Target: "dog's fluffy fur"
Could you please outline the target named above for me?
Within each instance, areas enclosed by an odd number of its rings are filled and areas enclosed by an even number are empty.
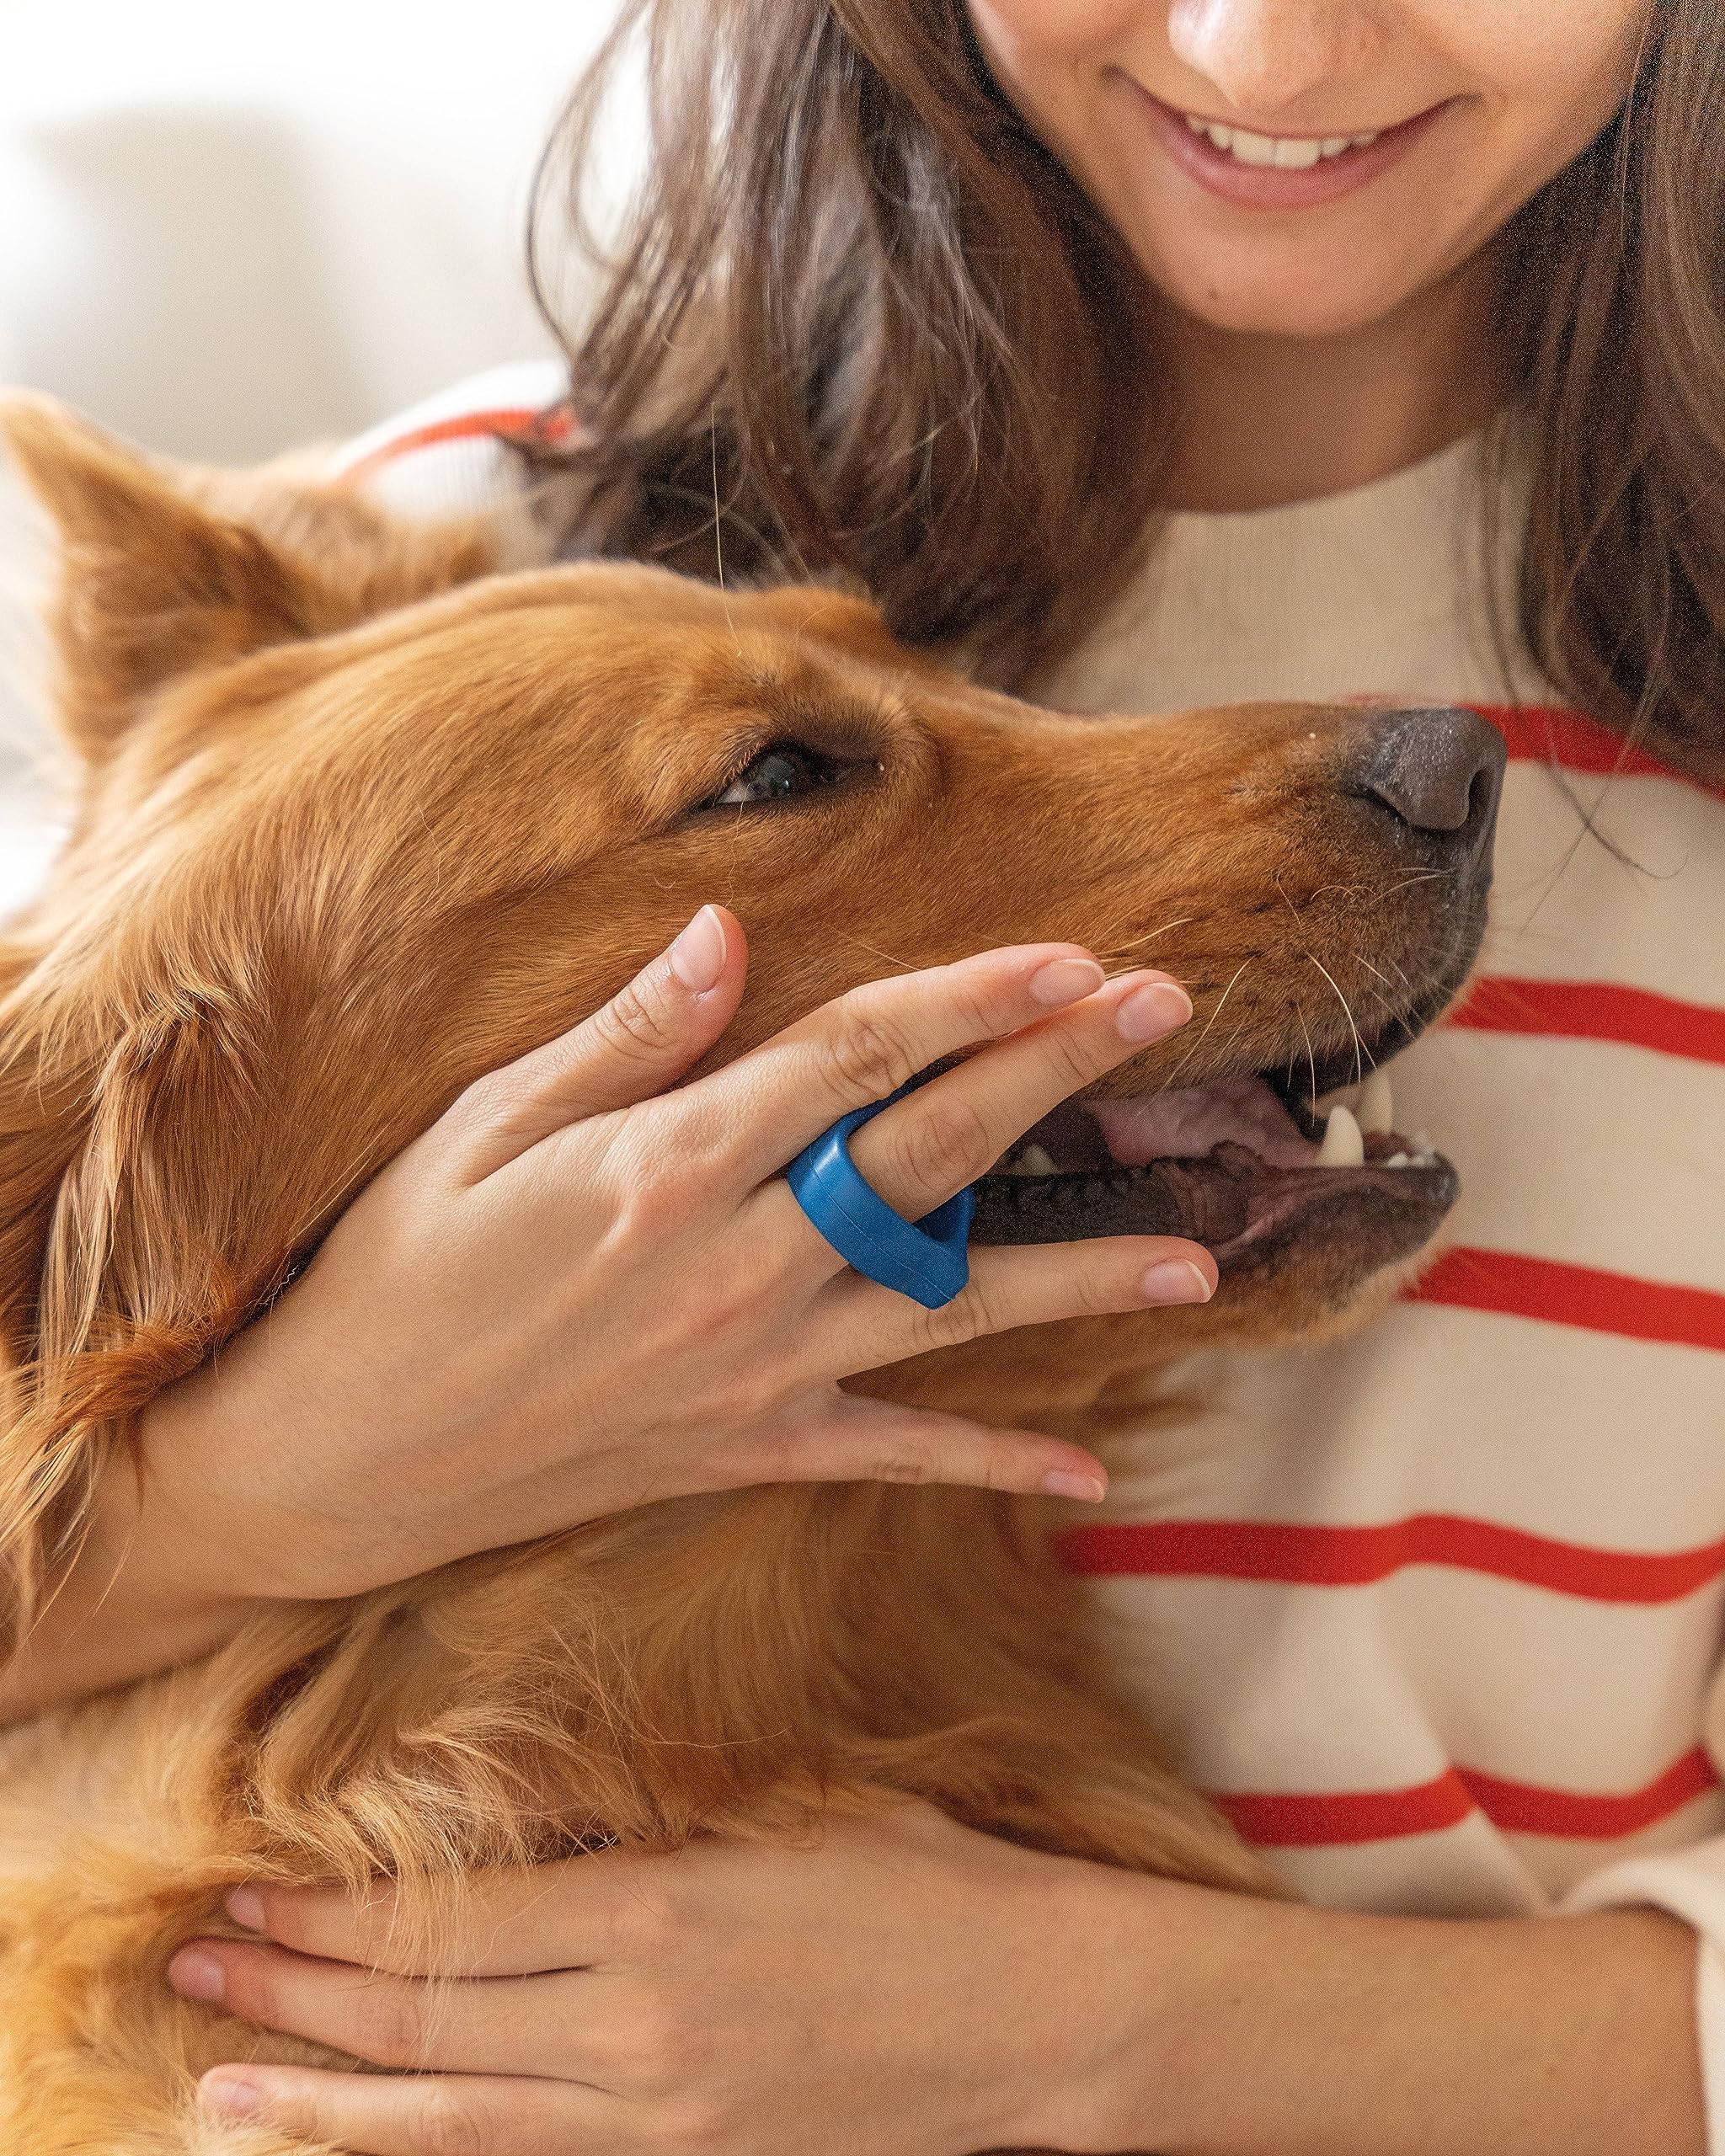
[[[1343,998],[1381,993],[1383,950],[1423,979],[1442,901],[1430,882],[1383,876],[1335,775],[1359,714],[1280,707],[1152,722],[1062,719],[984,692],[892,644],[865,605],[825,590],[723,595],[649,568],[590,565],[494,577],[483,531],[404,532],[355,501],[269,474],[243,481],[164,473],[45,406],[12,407],[12,446],[63,534],[61,723],[84,772],[77,829],[47,894],[0,947],[0,1375],[9,1632],[26,1624],[97,1470],[149,1400],[248,1320],[367,1178],[478,1077],[597,1007],[708,897],[728,899],[751,934],[752,978],[727,1056],[888,965],[922,966],[1012,941],[1070,937],[1119,963],[1146,955],[1190,985],[1198,1016],[1184,1037],[1136,1057],[1103,1091],[1257,1067],[1346,1040]],[[467,1870],[616,1842],[664,1848],[702,1831],[772,1836],[804,1830],[822,1808],[912,1792],[975,1826],[1042,1846],[1247,1890],[1263,1883],[1249,1854],[1162,1768],[1151,1736],[1110,1691],[1033,1505],[974,1492],[873,1485],[782,1487],[654,1506],[362,1598],[269,1615],[206,1663],[13,1733],[5,1742],[0,1942],[0,2141],[9,2156],[266,2155],[278,2138],[192,2122],[195,2076],[223,2057],[310,2056],[170,1995],[163,1964],[238,1880],[397,1877],[431,1914]],[[1405,1253],[1338,1235],[1289,1262],[1231,1276],[1209,1310],[1086,1321],[960,1345],[929,1317],[927,1355],[867,1380],[868,1390],[1009,1422],[1092,1431],[1160,1364],[1201,1340],[1289,1337],[1353,1311]],[[749,746],[782,732],[879,766],[872,782],[753,818],[690,817]]]

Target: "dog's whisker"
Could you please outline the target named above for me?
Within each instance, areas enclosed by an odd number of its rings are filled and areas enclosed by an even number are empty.
[[[721,508],[719,497],[717,439],[716,403],[710,411],[709,433],[712,463],[713,530],[718,585],[732,639],[740,658],[742,646],[731,611],[725,581],[723,542],[724,512]]]
[[[1188,915],[1176,918],[1139,937],[1122,941],[1110,941],[1098,944],[1094,952],[1099,962],[1106,965],[1112,960],[1124,958],[1126,955],[1184,926],[1189,925],[1197,916]]]
[[[1334,978],[1314,953],[1307,950],[1301,953],[1323,976],[1334,993],[1347,1018],[1354,1043],[1357,1082],[1363,1082],[1366,1057],[1359,1033],[1348,1002]]]

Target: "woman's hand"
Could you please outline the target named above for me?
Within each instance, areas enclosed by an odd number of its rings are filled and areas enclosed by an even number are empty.
[[[432,1983],[403,1949],[387,1892],[360,1909],[340,1892],[241,1892],[230,1908],[267,1942],[195,1941],[172,1965],[177,1986],[252,2021],[341,2047],[387,2069],[376,2077],[234,2064],[206,2077],[200,2099],[212,2112],[262,2119],[366,2156],[969,2156],[978,2149],[1152,2150],[1187,2156],[1699,2156],[1707,2143],[1696,2031],[1696,1935],[1658,1910],[1469,1921],[1360,1915],[1226,1894],[1014,1848],[911,1805],[871,1820],[832,1820],[812,1849],[701,1842],[677,1857],[599,1856],[482,1881]]]
[[[1101,1495],[1102,1470],[1076,1446],[841,1395],[840,1378],[979,1333],[1065,1316],[1204,1299],[1215,1284],[1215,1263],[1198,1245],[1139,1238],[975,1253],[971,1287],[938,1314],[852,1273],[802,1214],[779,1171],[841,1113],[879,1098],[939,1059],[991,1043],[860,1130],[852,1154],[887,1201],[914,1218],[966,1185],[1049,1108],[1190,1016],[1185,992],[1156,973],[1114,978],[1070,944],[1008,949],[858,988],[718,1072],[676,1085],[725,1029],[743,990],[745,940],[734,918],[709,906],[626,991],[573,1032],[478,1082],[362,1192],[276,1309],[152,1407],[145,1423],[151,1518],[131,1540],[174,1540],[179,1568],[216,1596],[341,1597],[654,1499],[765,1481],[881,1477]]]
[[[375,2076],[234,2065],[206,2076],[200,2095],[212,2112],[256,2118],[370,2156],[643,2155],[674,2149],[724,2156],[963,2156],[978,2149],[1025,2146],[1078,2107],[1067,2093],[1094,2073],[1092,1882],[1110,1876],[974,1833],[917,1805],[870,1819],[831,1818],[806,1849],[705,1841],[672,1858],[603,1854],[478,1881],[432,1983],[413,1973],[387,1892],[360,1909],[339,1892],[243,1892],[229,1903],[238,1919],[275,1944],[200,1941],[181,1951],[170,1972],[179,1989],[264,2026],[339,2047],[394,2073]]]

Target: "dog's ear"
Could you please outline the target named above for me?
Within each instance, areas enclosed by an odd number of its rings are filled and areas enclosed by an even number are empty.
[[[149,1401],[241,1326],[286,1274],[294,1225],[261,1215],[247,1172],[269,1141],[259,1065],[273,1053],[254,1013],[220,988],[187,991],[119,1020],[80,985],[45,982],[40,964],[3,994],[7,947],[0,944],[0,1660],[38,1603],[58,1554],[74,1539],[102,1467]]]
[[[33,396],[0,399],[0,442],[47,513],[60,540],[59,593],[50,620],[60,664],[57,716],[72,747],[93,767],[107,760],[151,693],[177,677],[275,645],[352,627],[372,616],[480,574],[494,565],[494,551],[479,526],[404,526],[339,488],[313,484],[286,464],[243,474],[171,467],[147,459],[50,400]]]

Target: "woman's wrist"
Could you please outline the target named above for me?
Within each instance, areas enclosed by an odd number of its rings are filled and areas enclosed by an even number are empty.
[[[1056,2148],[1076,2156],[1114,2156],[1114,2151],[1153,2148],[1171,2156],[1208,2146],[1199,2123],[1208,2104],[1203,2084],[1220,2066],[1215,2036],[1219,2010],[1235,1992],[1260,1942],[1256,1919],[1263,1905],[1251,1899],[1087,1863],[1062,1864],[1044,1892],[1049,1983],[1051,2041],[1010,2145]]]
[[[149,1481],[135,1452],[127,1447],[112,1452],[99,1476],[74,1547],[51,1582],[49,1594],[23,1641],[0,1673],[0,1724],[14,1722],[201,1657],[225,1645],[264,1602],[222,1583],[209,1564],[199,1522],[176,1506],[152,1503]]]

